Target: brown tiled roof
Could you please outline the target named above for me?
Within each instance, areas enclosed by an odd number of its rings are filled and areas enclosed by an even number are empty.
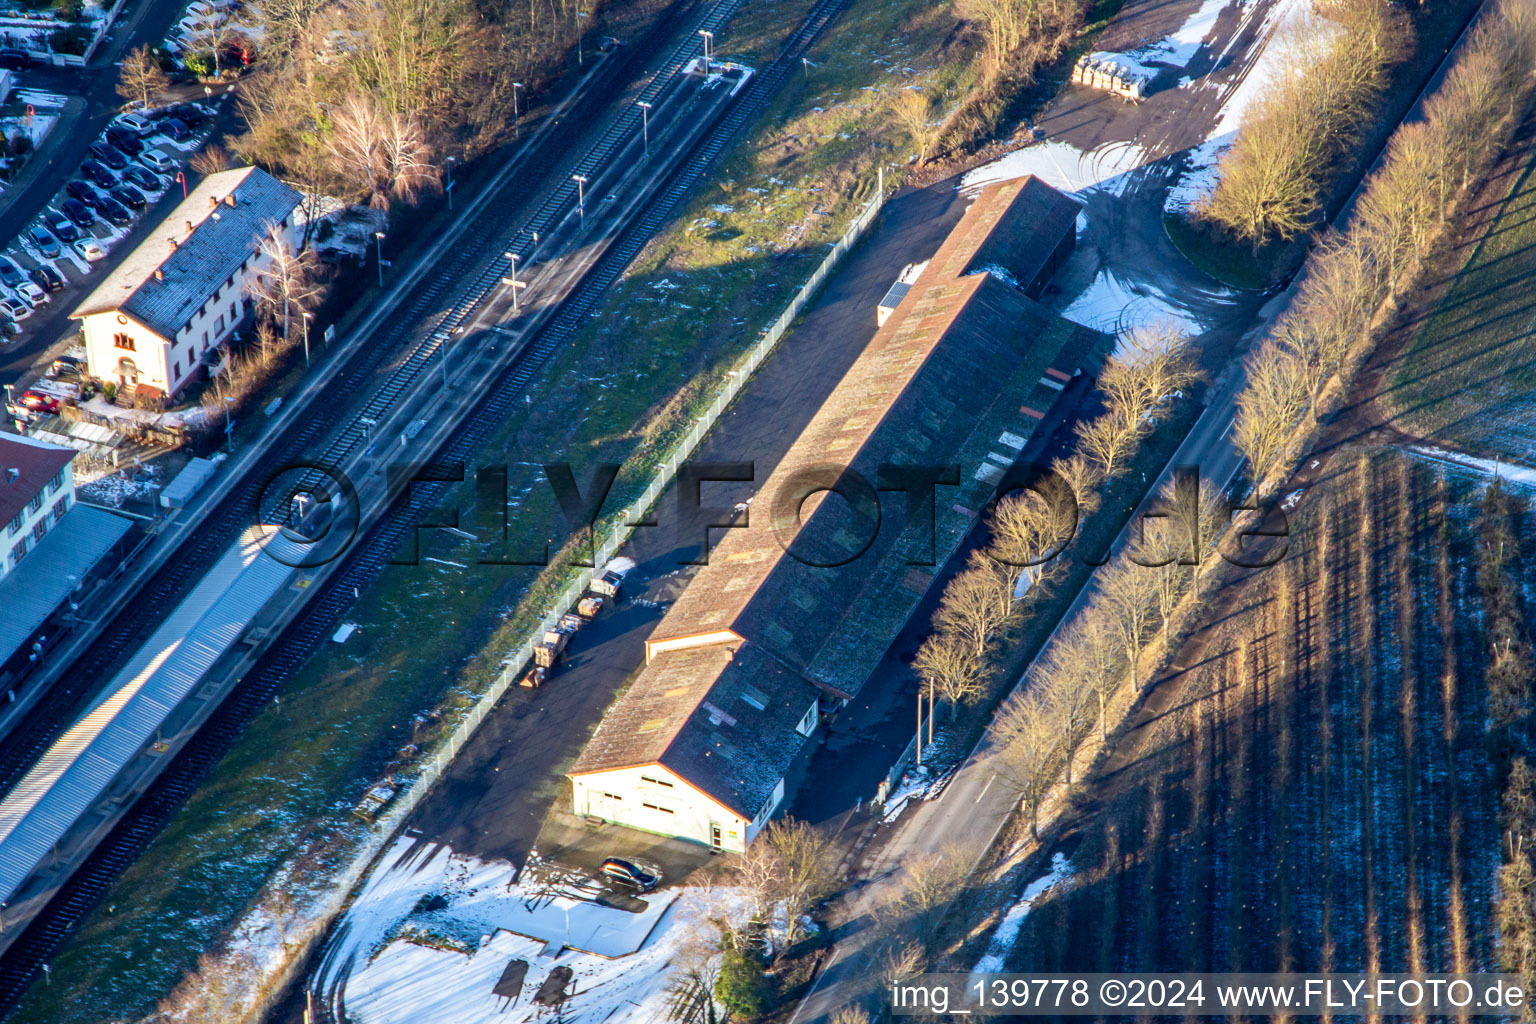
[[[6,539],[6,527],[47,485],[75,457],[75,451],[25,437],[0,434],[0,540]]]
[[[623,698],[611,709],[569,773],[573,775],[659,763],[748,820],[756,817],[806,740],[795,728],[817,697],[815,688],[752,644],[735,642],[661,653],[642,671]]]

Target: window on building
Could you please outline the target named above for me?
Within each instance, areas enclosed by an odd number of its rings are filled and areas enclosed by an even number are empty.
[[[26,555],[29,549],[30,541],[30,537],[25,537],[12,547],[10,554],[10,560],[13,567],[18,562]]]
[[[62,519],[67,510],[67,498],[60,498],[53,506],[50,512],[50,516],[53,523],[56,524]]]
[[[229,309],[229,316],[232,324],[236,318],[237,303],[231,302]]]
[[[663,787],[672,788],[673,784],[671,782],[647,776],[641,776],[641,782]]]
[[[41,541],[46,533],[47,529],[47,523],[46,519],[39,519],[34,525],[31,534],[34,541]]]
[[[63,485],[64,473],[61,469],[49,482],[48,489],[50,493],[56,492]]]
[[[647,802],[642,804],[644,808],[668,814],[676,814],[673,809]]]
[[[202,341],[203,351],[207,350],[209,342],[209,333],[205,330],[202,334]]]
[[[227,289],[233,286],[233,274],[228,278],[227,278],[225,283],[224,288]]]
[[[616,801],[622,801],[623,798],[619,795],[605,791],[602,795],[604,798]]]
[[[41,509],[43,502],[43,495],[39,492],[31,501],[28,506],[28,514],[34,514]]]
[[[224,329],[224,318],[221,313],[217,318],[214,331],[215,335],[222,334]]]
[[[119,332],[113,335],[113,343],[116,348],[131,351],[136,351],[136,343],[134,338],[127,334]]]
[[[18,513],[9,524],[8,531],[8,536],[14,536],[22,528],[24,513]]]

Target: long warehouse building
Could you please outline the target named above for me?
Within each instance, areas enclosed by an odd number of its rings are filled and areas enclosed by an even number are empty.
[[[735,851],[743,850],[785,797],[786,780],[818,725],[820,704],[854,700],[898,634],[1077,373],[1096,371],[1111,348],[1111,338],[1053,314],[1032,297],[1070,252],[1078,205],[1033,177],[985,187],[757,493],[747,528],[727,529],[646,643],[646,667],[606,716],[570,772],[574,813]],[[958,464],[958,485],[937,487],[931,524],[908,520],[907,496],[896,490],[880,499],[891,466],[919,467]],[[840,496],[796,498],[834,485]]]

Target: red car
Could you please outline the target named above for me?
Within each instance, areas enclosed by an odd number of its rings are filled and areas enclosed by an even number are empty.
[[[28,390],[22,395],[19,404],[31,411],[48,414],[55,414],[59,411],[61,403],[57,397],[33,390]]]

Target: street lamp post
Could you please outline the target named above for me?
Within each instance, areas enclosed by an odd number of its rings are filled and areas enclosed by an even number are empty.
[[[457,157],[451,155],[445,158],[445,174],[447,179],[445,186],[450,212],[453,208],[452,189],[453,189],[452,166],[456,161]]]
[[[187,181],[184,172],[178,170],[174,180],[180,183],[182,186],[184,194],[184,200],[186,199],[188,194]]]
[[[313,319],[313,314],[307,311],[302,311],[301,314],[303,326],[303,339],[306,364],[307,369],[310,365],[309,328],[310,321]]]
[[[514,138],[520,137],[520,114],[518,100],[520,90],[524,87],[522,82],[512,82],[513,96],[514,118]]]
[[[507,252],[506,256],[510,262],[510,276],[503,279],[503,283],[508,285],[512,292],[512,308],[515,316],[519,311],[518,289],[526,287],[526,282],[519,282],[516,276],[519,257],[517,253]]]
[[[226,396],[224,400],[226,404],[226,421],[224,429],[226,436],[227,450],[229,454],[232,454],[232,434],[234,423],[232,416],[232,409],[235,399],[231,396]]]
[[[586,176],[578,174],[573,174],[572,178],[578,185],[578,206],[582,226],[584,227],[584,186],[588,180]]]
[[[379,286],[382,290],[383,284],[383,279],[382,240],[386,237],[383,231],[375,231],[376,247],[376,257],[378,272],[378,278]]]
[[[637,101],[637,105],[642,109],[642,122],[644,146],[644,151],[647,156],[649,152],[648,141],[648,115],[649,111],[652,107],[652,103],[645,101]]]
[[[579,10],[576,14],[577,23],[576,24],[578,38],[577,39],[577,47],[578,65],[583,64],[582,41],[582,21],[587,17],[587,13]]]
[[[710,72],[711,58],[711,51],[713,36],[712,31],[702,29],[697,32],[703,39],[704,72],[707,76]]]

